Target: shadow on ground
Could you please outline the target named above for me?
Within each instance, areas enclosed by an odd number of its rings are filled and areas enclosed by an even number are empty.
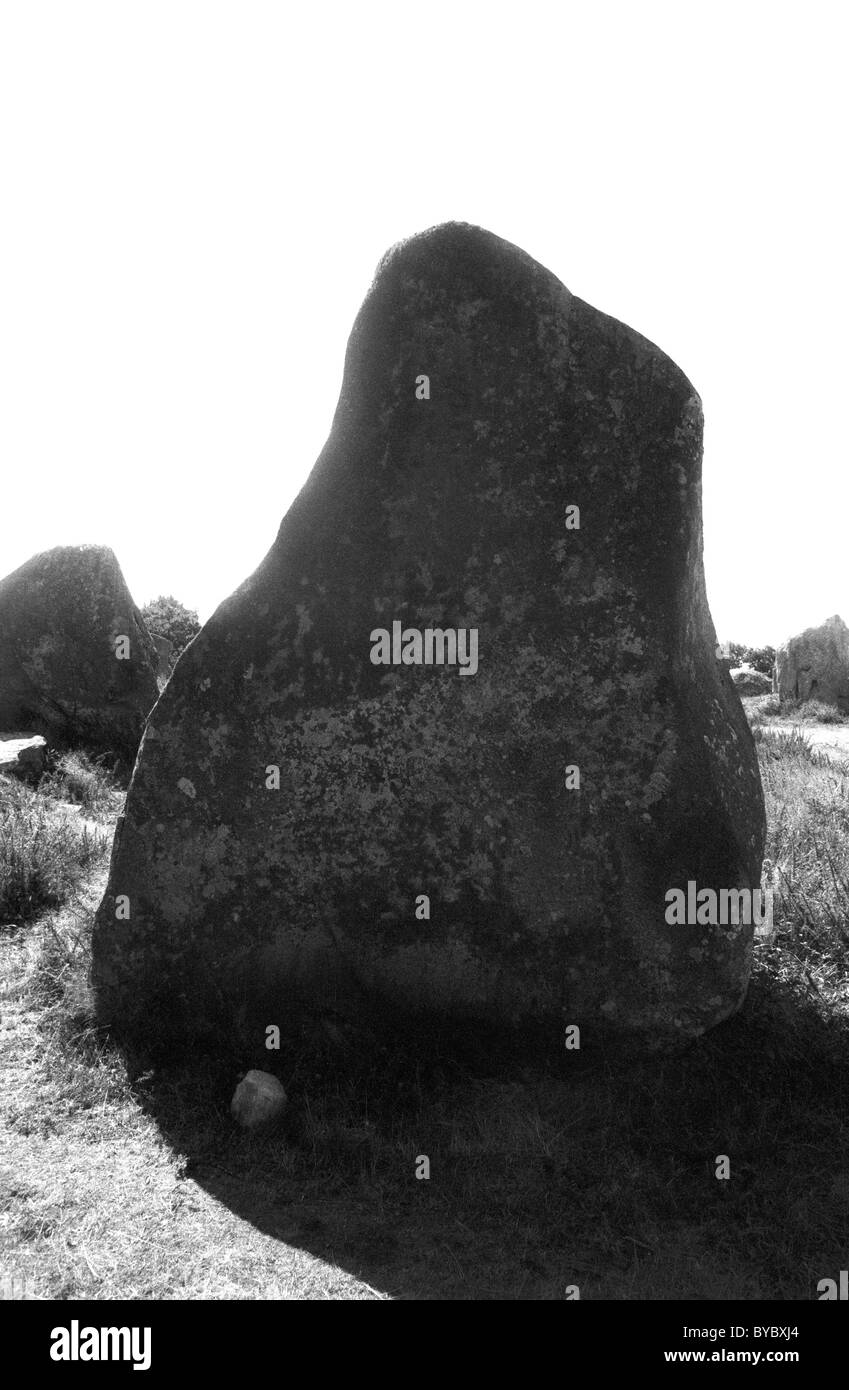
[[[804,979],[778,981],[761,967],[742,1013],[675,1057],[604,1054],[583,1038],[581,1052],[500,1045],[497,1039],[478,1039],[476,1047],[424,1034],[397,1042],[330,1029],[321,1043],[301,1038],[259,1058],[197,1058],[188,1068],[139,1071],[139,1059],[127,1058],[137,1098],[182,1160],[181,1173],[262,1232],[351,1273],[385,1296],[404,1299],[562,1299],[577,1285],[582,1299],[813,1299],[818,1281],[847,1267],[849,1202],[849,1033],[845,1013],[826,1009]],[[280,1126],[257,1137],[236,1131],[227,1109],[240,1069],[258,1065],[281,1076],[291,1101]]]

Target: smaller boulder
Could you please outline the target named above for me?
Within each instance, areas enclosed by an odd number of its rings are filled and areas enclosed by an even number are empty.
[[[772,677],[748,665],[744,665],[740,667],[731,669],[730,674],[739,695],[744,696],[757,696],[771,692],[773,684]]]
[[[285,1089],[279,1080],[269,1073],[258,1070],[250,1070],[236,1088],[230,1107],[233,1118],[245,1129],[254,1130],[279,1117],[284,1111],[287,1101]]]
[[[41,735],[20,735],[0,734],[0,775],[14,776],[32,783],[38,783],[44,769],[47,747],[46,741]]]
[[[134,762],[148,715],[157,699],[156,650],[112,550],[100,545],[59,546],[35,556],[0,581],[0,727],[43,734],[56,748],[79,748],[121,760],[128,769]]]

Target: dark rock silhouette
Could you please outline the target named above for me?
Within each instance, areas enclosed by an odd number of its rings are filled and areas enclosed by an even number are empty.
[[[45,739],[39,735],[4,733],[0,735],[0,775],[11,776],[33,783],[38,783],[45,766],[47,747]]]
[[[37,555],[0,582],[0,728],[21,728],[42,734],[50,744],[63,747],[83,746],[96,753],[109,754],[131,764],[137,751],[147,715],[157,699],[155,646],[130,595],[114,553],[104,546],[59,547]]]
[[[682,372],[649,341],[573,296],[553,275],[516,247],[476,227],[448,223],[395,247],[383,258],[349,340],[342,391],[329,439],[263,564],[216,612],[182,658],[151,718],[114,847],[109,886],[95,923],[94,978],[102,1017],[128,1033],[179,1045],[206,1039],[257,1045],[269,1023],[294,1028],[303,1017],[432,1016],[500,1026],[543,1025],[561,1047],[563,1023],[644,1036],[651,1045],[697,1034],[736,1010],[746,990],[752,929],[667,925],[668,889],[758,887],[766,826],[753,739],[731,680],[718,661],[702,572],[700,400]]]

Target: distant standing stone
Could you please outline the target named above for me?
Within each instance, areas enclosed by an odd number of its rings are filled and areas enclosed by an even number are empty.
[[[156,650],[142,618],[131,597],[114,553],[109,548],[89,545],[60,547],[37,555],[0,582],[0,728],[27,729],[43,734],[51,744],[67,747],[81,746],[92,752],[119,757],[133,764],[147,716],[157,698]]]
[[[816,700],[835,707],[845,713],[849,712],[849,628],[838,615],[834,615],[818,627],[808,629],[788,640],[776,653],[774,685],[781,701],[794,700],[801,701]]]

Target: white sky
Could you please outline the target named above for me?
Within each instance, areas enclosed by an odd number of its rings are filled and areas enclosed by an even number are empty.
[[[773,643],[838,611],[849,621],[847,446],[842,414],[847,384],[847,6],[836,3],[730,3],[471,2],[307,4],[162,0],[0,2],[0,574],[53,544],[96,542],[114,547],[137,603],[169,591],[206,617],[259,563],[326,438],[337,397],[347,336],[380,254],[397,239],[451,217],[478,223],[525,248],[588,302],[632,325],[677,360],[703,396],[706,418],[704,486],[707,588],[721,639]]]

